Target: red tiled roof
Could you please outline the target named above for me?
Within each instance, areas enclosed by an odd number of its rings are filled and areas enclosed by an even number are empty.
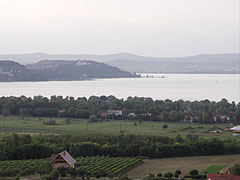
[[[207,179],[208,180],[240,180],[240,176],[237,176],[225,174],[208,174]]]

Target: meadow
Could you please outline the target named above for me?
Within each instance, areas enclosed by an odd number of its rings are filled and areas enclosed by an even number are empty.
[[[109,120],[106,120],[95,123],[89,123],[89,120],[83,119],[71,119],[71,123],[66,123],[66,118],[49,118],[27,117],[23,119],[19,116],[10,116],[5,118],[0,116],[0,133],[19,133],[40,134],[94,134],[101,133],[105,134],[116,135],[122,133],[126,134],[145,135],[159,135],[163,136],[174,137],[177,135],[186,136],[187,134],[196,135],[200,137],[206,137],[233,138],[239,138],[237,137],[233,137],[231,132],[225,130],[223,133],[215,134],[210,133],[210,131],[219,129],[223,130],[225,128],[230,126],[226,124],[199,124],[187,123],[146,121]],[[45,125],[43,122],[49,121],[51,119],[56,121],[56,125]],[[169,128],[163,129],[163,125],[168,125]]]

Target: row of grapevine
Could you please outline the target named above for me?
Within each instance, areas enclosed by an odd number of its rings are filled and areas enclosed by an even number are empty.
[[[97,156],[95,157],[81,157],[77,158],[77,166],[79,167],[81,166],[85,168],[88,172],[88,173],[93,174],[97,173],[97,171],[102,170],[104,170],[107,174],[111,174],[116,175],[133,165],[141,161],[141,159],[137,158],[112,158],[108,156]]]
[[[118,175],[116,174],[118,174],[127,168],[137,163],[142,160],[139,158],[114,158],[107,156],[95,156],[91,157],[80,157],[76,158],[77,164],[76,162],[76,167],[84,167],[88,173],[93,175],[97,173],[99,171],[104,171],[108,174]],[[30,175],[35,173],[41,163],[49,162],[49,159],[36,159],[34,160],[16,160],[4,161],[0,161],[0,177],[9,176],[14,176],[19,173],[22,175]]]

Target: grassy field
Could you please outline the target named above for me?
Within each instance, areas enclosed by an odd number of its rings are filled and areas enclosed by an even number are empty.
[[[213,165],[211,166],[210,166],[201,172],[200,174],[206,175],[209,174],[214,174],[218,173],[218,172],[226,167],[226,165]]]
[[[50,118],[46,118],[26,117],[23,120],[19,117],[9,117],[5,118],[5,124],[3,127],[3,120],[4,118],[0,116],[0,133],[9,133],[13,132],[22,133],[45,134],[49,133],[56,134],[91,134],[95,133],[116,134],[120,134],[120,129],[126,134],[149,135],[161,135],[165,136],[174,137],[179,134],[183,136],[188,134],[197,135],[204,137],[215,137],[226,138],[230,137],[235,138],[239,137],[233,137],[231,132],[226,132],[219,134],[214,134],[208,133],[212,130],[218,129],[222,129],[229,126],[228,125],[218,124],[199,124],[181,123],[159,122],[146,122],[146,121],[139,123],[137,120],[135,126],[133,121],[106,121],[95,123],[88,123],[88,120],[80,119],[73,119],[73,122],[69,124],[65,123],[66,118],[52,118],[52,119],[56,120],[57,125],[44,125],[43,122],[49,120]],[[167,129],[163,129],[162,126],[165,124],[169,125]]]
[[[211,172],[214,170],[214,172],[219,171],[222,169],[226,172],[228,167],[231,167],[236,163],[240,162],[240,155],[224,155],[220,156],[208,156],[188,157],[174,158],[152,159],[150,160],[148,159],[138,166],[126,172],[130,178],[146,177],[149,173],[155,174],[155,175],[159,172],[164,173],[169,172],[173,172],[173,173],[177,170],[181,170],[182,174],[181,176],[184,175],[188,175],[191,170],[196,169],[200,172],[202,172],[208,168],[210,168]]]

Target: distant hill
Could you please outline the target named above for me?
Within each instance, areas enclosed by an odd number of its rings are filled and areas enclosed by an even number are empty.
[[[203,54],[199,55],[180,58],[153,58],[137,60],[125,59],[115,59],[104,63],[110,64],[108,65],[116,66],[124,70],[131,72],[154,73],[213,73],[211,74],[218,73],[240,73],[240,53],[233,53],[231,54]]]
[[[43,81],[47,79],[42,75],[39,72],[28,69],[25,66],[13,61],[9,61],[7,60],[5,61],[0,61],[0,81],[7,81],[5,82],[12,81]]]
[[[211,54],[202,54],[194,56],[183,57],[169,58],[160,58],[154,57],[140,56],[128,53],[122,53],[106,55],[97,55],[83,54],[75,55],[67,54],[51,55],[43,53],[32,53],[30,54],[24,54],[0,55],[0,60],[8,59],[20,62],[24,64],[33,63],[43,59],[48,60],[54,60],[58,59],[65,60],[92,60],[105,63],[109,65],[118,67],[123,70],[130,72],[161,73],[239,73],[239,69],[240,53]]]
[[[85,61],[87,60],[79,61],[71,61],[55,60],[57,61],[49,60],[45,60],[34,64],[30,64],[25,66],[13,61],[0,61],[0,81],[48,81],[57,80],[55,81],[62,80],[83,80],[95,78],[118,78],[137,77],[137,76],[125,71],[120,70],[119,68],[110,66],[106,64],[93,61]]]

